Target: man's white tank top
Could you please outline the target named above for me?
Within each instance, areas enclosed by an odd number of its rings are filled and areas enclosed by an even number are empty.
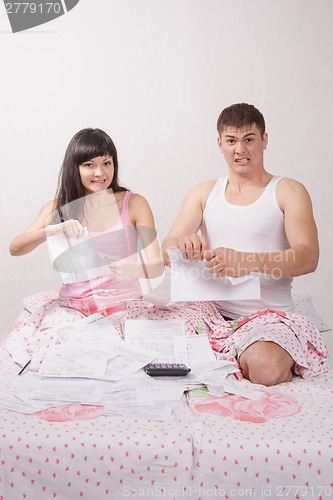
[[[274,176],[258,199],[254,202],[245,206],[234,205],[228,202],[225,197],[225,191],[228,179],[224,178],[218,179],[208,197],[204,211],[201,232],[207,239],[210,248],[224,247],[246,252],[270,252],[290,248],[284,229],[284,216],[278,205],[276,197],[276,187],[281,177]],[[219,301],[215,303],[222,315],[232,318],[236,318],[258,310],[269,308],[287,311],[293,310],[293,302],[291,294],[292,278],[280,278],[266,274],[260,274],[261,299],[253,300],[225,301]]]

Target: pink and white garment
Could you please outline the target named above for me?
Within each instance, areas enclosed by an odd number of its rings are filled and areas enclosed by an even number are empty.
[[[85,300],[79,301],[77,309],[75,308],[76,304],[74,300],[59,298],[58,291],[37,294],[22,301],[23,309],[14,324],[6,341],[7,347],[15,362],[22,366],[30,359],[32,359],[30,369],[38,370],[48,349],[54,346],[57,341],[57,330],[60,325],[64,326],[90,315],[89,305],[85,308]],[[187,333],[194,333],[199,330],[207,334],[209,329],[204,318],[211,321],[221,319],[220,315],[212,303],[208,302],[198,302],[182,304],[174,304],[165,309],[153,305],[142,300],[130,300],[124,303],[127,310],[114,310],[110,316],[113,326],[121,337],[123,336],[125,320],[137,318],[160,319],[184,319]]]
[[[93,314],[97,312],[104,315],[108,315],[120,310],[126,309],[126,300],[134,298],[138,298],[142,296],[142,292],[139,280],[135,277],[120,280],[113,273],[104,275],[97,276],[87,280],[74,283],[64,283],[59,292],[59,297],[66,300],[65,305],[67,305],[81,311],[86,315]],[[118,260],[127,260],[133,262],[137,261],[137,249],[138,237],[136,228],[132,224],[129,213],[129,203],[131,192],[126,190],[124,197],[118,221],[113,227],[106,231],[100,232],[96,232],[88,231],[89,237],[96,251],[106,256],[112,256]]]
[[[171,310],[164,310],[140,301],[133,301],[127,311],[126,319],[136,319],[144,317],[148,319],[184,319],[187,333],[193,333],[201,328],[202,332],[207,334],[212,348],[218,357],[223,359],[236,358],[250,345],[258,340],[275,342],[286,350],[295,361],[294,372],[304,378],[324,373],[328,370],[328,352],[322,336],[312,321],[300,315],[267,309],[233,321],[225,321],[212,302],[192,302],[173,304]]]
[[[305,378],[328,371],[328,353],[322,337],[313,322],[303,316],[282,311],[268,310],[260,311],[234,321],[226,321],[220,314],[212,302],[199,302],[171,303],[166,307],[157,306],[143,300],[128,300],[125,310],[111,315],[113,325],[121,337],[124,332],[124,324],[127,319],[140,319],[161,320],[184,319],[186,334],[207,334],[211,345],[218,358],[228,359],[232,357],[237,358],[247,346],[258,340],[267,340],[275,342],[285,349],[295,361],[295,373]],[[60,324],[64,325],[82,318],[88,314],[74,308],[71,303],[59,298],[57,292],[49,293],[45,301],[42,293],[24,301],[24,309],[15,324],[7,340],[7,347],[14,360],[21,365],[32,357],[31,368],[38,369],[48,349],[57,342],[56,329]]]
[[[303,316],[276,310],[267,309],[233,321],[229,322],[229,332],[215,324],[211,326],[210,342],[214,350],[226,356],[233,356],[237,359],[247,347],[257,341],[271,341],[276,343],[288,352],[295,362],[294,369],[295,374],[300,375],[304,378],[324,373],[328,370],[328,352],[322,336],[312,321]]]

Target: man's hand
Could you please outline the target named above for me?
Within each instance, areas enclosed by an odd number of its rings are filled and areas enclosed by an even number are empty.
[[[196,261],[203,260],[205,252],[208,250],[208,244],[206,240],[203,236],[198,236],[197,234],[193,234],[189,236],[186,235],[178,239],[178,246],[182,254],[183,258],[187,260]]]
[[[247,275],[250,271],[247,264],[246,259],[247,254],[228,248],[220,247],[215,249],[204,251],[204,257],[207,262],[206,266],[210,272],[219,276],[226,276],[237,277]]]

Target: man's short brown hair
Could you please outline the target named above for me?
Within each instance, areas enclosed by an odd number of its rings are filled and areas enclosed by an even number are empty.
[[[219,116],[217,123],[217,129],[220,136],[225,128],[230,126],[239,129],[245,126],[251,126],[255,124],[261,132],[261,136],[263,136],[265,132],[265,121],[263,116],[261,112],[251,104],[243,103],[236,103],[224,109]]]

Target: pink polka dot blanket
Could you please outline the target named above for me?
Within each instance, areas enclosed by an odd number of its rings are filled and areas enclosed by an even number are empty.
[[[272,387],[254,386],[263,396],[253,401],[234,394],[219,396],[208,393],[206,387],[186,390],[165,421],[102,414],[99,406],[74,404],[50,409],[29,415],[0,408],[0,500],[99,499],[141,498],[146,499],[165,498],[169,499],[190,498],[198,500],[208,498],[270,498],[327,499],[333,497],[333,370],[320,334],[312,322],[303,316],[270,310],[262,311],[233,322],[225,321],[210,302],[177,304],[164,308],[141,301],[134,301],[127,304],[127,309],[114,314],[113,325],[122,336],[125,319],[147,318],[152,319],[184,319],[187,333],[206,333],[218,358],[235,356],[250,343],[260,339],[274,339],[294,355],[296,375],[291,382]],[[55,291],[25,299],[22,311],[6,341],[0,347],[0,393],[8,388],[18,374],[18,364],[31,355],[36,368],[56,340],[55,330],[58,324],[69,324],[84,317],[84,313],[59,300]],[[236,382],[245,388],[255,385],[242,378]]]
[[[206,333],[218,358],[236,358],[252,343],[259,340],[271,340],[282,346],[295,360],[295,373],[304,377],[320,374],[327,370],[327,350],[321,335],[312,321],[301,315],[272,310],[260,311],[235,321],[226,321],[219,313],[212,302],[191,302],[170,304],[166,307],[158,306],[142,300],[127,301],[126,308],[111,314],[113,324],[120,336],[123,336],[125,319],[141,319],[160,320],[183,319],[187,334]],[[35,295],[24,300],[22,312],[17,319],[7,340],[7,347],[15,362],[23,366],[27,359],[32,358],[31,368],[38,370],[47,350],[53,347],[57,340],[57,330],[59,325],[64,326],[90,315],[85,309],[73,307],[73,302],[58,297],[58,292],[54,291]]]

